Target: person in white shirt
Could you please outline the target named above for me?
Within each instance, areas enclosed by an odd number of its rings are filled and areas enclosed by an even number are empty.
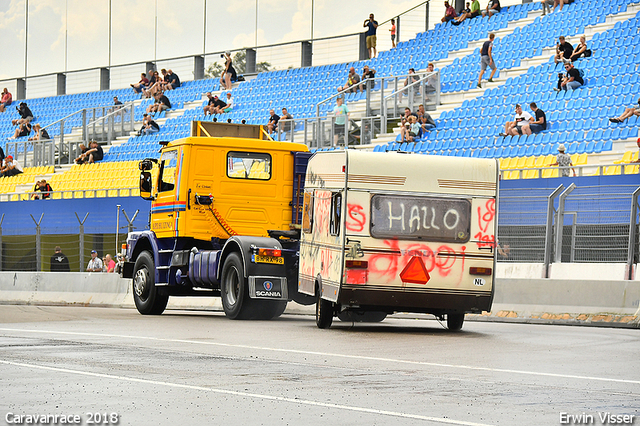
[[[228,113],[232,111],[233,107],[233,99],[231,93],[232,92],[227,92],[226,95],[226,107],[224,107],[222,111],[225,113]]]
[[[103,270],[103,263],[101,259],[97,256],[97,251],[92,249],[91,254],[91,258],[88,263],[86,270],[88,272],[102,272]]]
[[[2,167],[0,169],[0,175],[3,177],[7,177],[17,175],[23,173],[23,169],[19,164],[17,160],[13,159],[12,155],[8,155],[4,160]]]
[[[523,134],[522,129],[523,125],[533,121],[533,117],[528,111],[523,111],[521,106],[517,103],[515,109],[516,114],[514,118],[514,121],[510,121],[505,124],[505,128],[504,132],[499,135],[502,136],[506,136],[510,135],[514,136]]]

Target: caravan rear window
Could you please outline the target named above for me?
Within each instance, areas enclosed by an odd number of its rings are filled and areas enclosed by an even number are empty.
[[[269,180],[271,177],[271,155],[264,153],[240,152],[229,152],[227,156],[227,175],[229,178],[242,179],[246,179]]]
[[[392,238],[461,243],[468,242],[470,235],[471,201],[465,199],[379,195],[374,195],[371,200],[371,218],[370,233],[375,238]]]

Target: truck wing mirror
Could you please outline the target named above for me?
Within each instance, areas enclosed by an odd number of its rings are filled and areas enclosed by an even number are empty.
[[[151,173],[147,171],[142,171],[140,177],[140,194],[141,198],[148,200],[154,200],[154,198],[151,194],[152,188],[152,178]]]
[[[142,171],[148,171],[153,169],[153,163],[156,162],[157,164],[157,160],[153,159],[145,159],[139,162],[139,169]]]

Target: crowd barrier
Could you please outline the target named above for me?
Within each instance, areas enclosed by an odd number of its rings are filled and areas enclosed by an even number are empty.
[[[640,282],[617,280],[572,280],[517,278],[497,278],[494,302],[492,312],[467,316],[467,320],[586,325],[611,327],[640,328]],[[96,273],[0,272],[0,304],[92,306],[134,308],[131,286],[131,280],[123,279],[116,274]],[[218,311],[222,310],[220,299],[216,297],[172,297],[169,302],[168,309],[200,309]],[[315,307],[289,303],[286,313],[313,315]]]

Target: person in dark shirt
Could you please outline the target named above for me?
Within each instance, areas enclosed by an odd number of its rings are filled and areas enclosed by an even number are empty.
[[[165,110],[171,109],[171,104],[168,98],[161,92],[155,93],[155,103],[151,105],[147,108],[147,113],[154,112],[161,112]]]
[[[218,98],[218,96],[212,96],[211,92],[207,92],[207,96],[209,100],[207,105],[202,108],[206,117],[207,114],[213,115],[214,114],[222,114],[223,110],[227,105],[226,103]]]
[[[368,88],[373,89],[374,85],[374,81],[372,80],[375,78],[376,70],[374,69],[370,69],[366,64],[363,68],[362,76],[361,79],[360,90],[363,91],[365,90],[364,81],[368,79],[372,79],[366,83]]]
[[[529,135],[533,133],[539,133],[547,128],[547,124],[546,115],[543,110],[539,109],[536,103],[532,102],[530,105],[531,111],[534,112],[535,120],[522,125],[522,134]]]
[[[232,82],[237,81],[237,74],[232,62],[230,51],[226,51],[222,57],[225,58],[225,69],[221,76],[220,80],[220,84],[223,89],[230,90],[232,89]]]
[[[492,70],[488,81],[493,83],[493,77],[497,69],[492,54],[493,42],[495,38],[495,34],[491,33],[489,36],[489,40],[484,42],[480,52],[481,54],[481,70],[478,79],[477,87],[482,88],[481,84],[482,78],[484,74],[487,67],[490,67]]]
[[[60,247],[56,245],[55,249],[55,253],[51,256],[50,263],[50,272],[70,272],[70,268],[68,258],[62,252]]]
[[[159,125],[147,114],[143,114],[143,126],[140,132],[142,136],[143,135],[149,135],[155,133],[157,133],[160,129]]]
[[[16,108],[21,117],[20,119],[16,119],[12,120],[12,125],[16,126],[25,123],[30,123],[34,117],[32,111],[28,107],[26,103],[22,102]]]
[[[374,14],[372,12],[369,16],[369,19],[365,20],[363,26],[369,29],[366,32],[366,46],[369,53],[369,59],[375,58],[376,54],[376,46],[377,38],[376,34],[378,23],[374,18]]]
[[[481,12],[483,17],[488,16],[489,18],[495,14],[501,12],[501,6],[499,0],[489,0],[485,11]]]
[[[558,85],[557,91],[564,90],[574,90],[578,88],[584,84],[584,81],[580,74],[579,70],[575,68],[571,62],[565,63],[566,75],[560,75],[561,78]]]
[[[566,63],[571,61],[571,57],[573,53],[573,47],[570,43],[566,41],[564,36],[560,36],[559,41],[556,47],[556,54],[554,58],[554,61],[556,64],[562,61]]]
[[[32,128],[31,124],[29,122],[25,122],[18,125],[20,126],[15,130],[14,136],[8,139],[15,139],[21,137],[28,136],[31,134]]]
[[[275,110],[271,109],[270,112],[270,116],[267,125],[268,131],[269,133],[273,133],[277,128],[278,122],[280,118],[275,112]]]
[[[80,155],[77,160],[78,164],[87,163],[93,163],[99,161],[103,159],[103,151],[101,146],[95,141],[91,141],[89,149],[84,152],[84,153]]]
[[[289,113],[286,107],[282,107],[282,114],[280,118],[280,119],[285,120],[293,120],[293,116]],[[293,126],[293,121],[285,121],[283,122],[282,131],[284,132],[288,132],[292,130]]]
[[[50,192],[53,190],[49,183],[44,179],[36,183],[33,190],[32,199],[46,199],[50,198],[51,194]],[[41,191],[41,194],[36,193]]]
[[[165,79],[166,80],[165,85],[165,90],[170,90],[175,89],[178,87],[180,87],[181,83],[178,76],[170,69],[167,70],[167,75]]]

